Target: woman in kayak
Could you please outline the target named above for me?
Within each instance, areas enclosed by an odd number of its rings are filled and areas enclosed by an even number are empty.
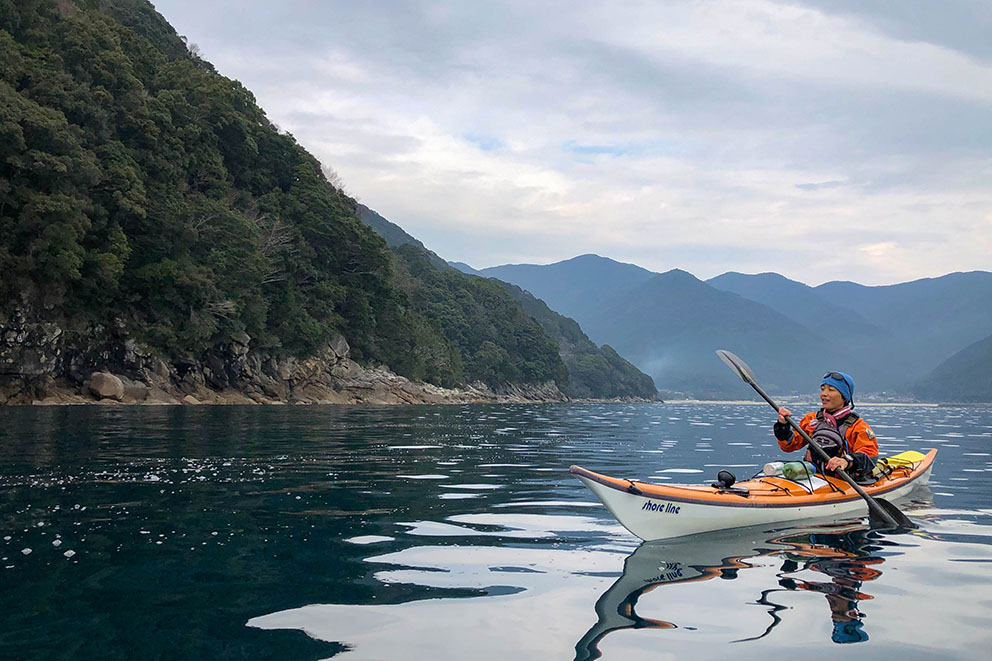
[[[813,462],[821,472],[842,469],[856,480],[866,480],[874,467],[878,452],[878,446],[875,434],[868,425],[853,409],[854,379],[844,372],[828,372],[821,381],[820,390],[821,410],[805,414],[799,425],[808,434],[823,448],[830,457],[826,464],[807,449],[806,459]],[[784,407],[779,409],[778,421],[774,424],[774,433],[781,449],[788,452],[802,449],[807,444],[802,435],[793,431],[785,418],[793,414]]]

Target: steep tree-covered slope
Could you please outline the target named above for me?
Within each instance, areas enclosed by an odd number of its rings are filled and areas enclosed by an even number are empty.
[[[569,380],[561,389],[572,398],[626,398],[653,399],[657,397],[657,390],[651,377],[639,370],[608,345],[596,346],[582,330],[577,322],[552,310],[541,300],[515,285],[492,279],[496,283],[508,291],[559,345],[560,354],[568,370]]]
[[[399,226],[366,207],[360,206],[360,218],[373,228],[416,274],[415,279],[431,286],[415,288],[412,299],[416,305],[443,307],[448,313],[437,315],[443,334],[471,356],[480,343],[478,338],[473,342],[465,343],[466,318],[488,318],[481,328],[496,328],[500,319],[489,319],[490,311],[497,308],[513,308],[507,301],[499,302],[493,284],[504,290],[556,343],[567,373],[566,381],[555,376],[562,392],[572,398],[625,398],[654,399],[658,395],[652,379],[620,356],[609,346],[597,347],[583,332],[576,321],[552,311],[544,302],[515,285],[498,280],[475,277],[447,263]],[[468,313],[480,296],[491,299],[491,303]],[[428,265],[442,272],[433,274]],[[502,344],[510,346],[515,342],[508,340]]]
[[[509,379],[524,383],[558,378],[561,368],[555,344],[511,301],[495,331],[452,339],[445,298],[422,295],[436,283],[434,273],[421,283],[417,267],[397,270],[385,242],[358,219],[358,204],[326,181],[319,163],[289,136],[270,123],[250,92],[189,51],[168,23],[144,0],[58,1],[0,2],[0,273],[0,323],[53,322],[61,329],[59,362],[82,364],[108,363],[126,341],[138,340],[172,362],[192,363],[214,347],[248,335],[253,350],[307,357],[341,333],[349,340],[353,358],[384,363],[405,374],[441,382]],[[485,304],[463,306],[464,322],[472,327]]]
[[[436,268],[443,270],[451,267],[446,261],[430,250],[419,240],[409,234],[398,225],[390,221],[378,213],[362,204],[358,204],[359,218],[384,239],[389,246],[394,249],[407,244],[412,245],[427,253],[430,263]]]
[[[445,385],[453,385],[469,379],[495,384],[508,382],[541,383],[552,381],[563,385],[567,380],[567,369],[558,354],[557,345],[509,294],[495,283],[485,279],[467,276],[453,269],[436,269],[427,251],[408,243],[396,248],[398,269],[406,276],[402,281],[413,307],[424,313],[425,327],[416,329],[418,334],[410,346],[415,355],[436,346],[433,352],[417,362],[425,365],[426,372],[413,376]],[[450,349],[445,356],[439,344],[430,341],[432,329],[442,336]]]
[[[305,354],[340,329],[350,337],[356,350],[371,357],[389,358],[388,336],[402,326],[403,312],[389,285],[389,260],[380,240],[355,218],[355,204],[326,183],[318,163],[287,135],[277,132],[241,85],[218,75],[194,56],[175,56],[180,42],[165,55],[148,40],[104,14],[65,3],[36,2],[8,14],[0,36],[2,131],[0,170],[3,182],[1,268],[6,275],[0,293],[6,307],[18,301],[77,322],[123,318],[129,332],[172,352],[200,351],[228,333],[246,331],[261,342]],[[154,35],[162,42],[167,28],[160,26]]]

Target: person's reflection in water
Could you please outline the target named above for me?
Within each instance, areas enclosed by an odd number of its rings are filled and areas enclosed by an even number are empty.
[[[640,599],[657,588],[719,578],[733,580],[743,571],[753,568],[752,557],[782,558],[784,562],[775,586],[762,591],[755,603],[765,606],[772,621],[762,634],[733,642],[757,640],[769,636],[789,611],[789,607],[772,601],[773,594],[789,591],[804,590],[823,593],[830,607],[833,628],[831,638],[836,643],[853,643],[868,640],[859,603],[873,597],[860,591],[863,584],[880,576],[883,559],[877,552],[888,543],[884,538],[861,526],[852,530],[849,525],[844,528],[830,527],[820,528],[815,532],[799,532],[758,542],[734,536],[722,540],[703,535],[699,539],[667,543],[645,543],[626,558],[622,575],[596,602],[597,621],[576,644],[576,661],[588,661],[601,658],[600,645],[605,636],[626,629],[677,629],[680,625],[674,622],[641,617],[634,611]],[[826,576],[828,580],[806,580],[810,571]],[[677,604],[666,604],[674,618],[678,611]],[[665,605],[663,598],[657,605]]]
[[[878,548],[869,545],[864,529],[842,535],[832,534],[807,534],[778,540],[796,546],[796,552],[786,552],[789,557],[783,565],[780,582],[781,586],[789,590],[807,590],[824,594],[829,604],[833,626],[831,638],[836,644],[855,643],[867,641],[869,637],[863,626],[864,615],[859,609],[859,602],[873,597],[860,591],[863,583],[877,578],[882,573],[869,565],[880,565],[883,558],[871,554]],[[788,575],[805,570],[819,572],[829,577],[830,581],[811,581],[794,579]]]

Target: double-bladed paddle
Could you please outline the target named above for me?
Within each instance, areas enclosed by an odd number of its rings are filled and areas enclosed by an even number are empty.
[[[844,471],[836,468],[836,473],[843,479],[867,502],[870,520],[887,524],[888,526],[902,528],[917,528],[915,524],[893,504],[881,498],[873,498]],[[716,351],[717,355],[748,384],[770,405],[777,411],[781,408],[772,400],[756,382],[753,372],[743,360],[731,352],[722,349]],[[827,454],[789,415],[785,417],[789,425],[805,439],[808,446],[814,452],[825,462],[830,458]]]

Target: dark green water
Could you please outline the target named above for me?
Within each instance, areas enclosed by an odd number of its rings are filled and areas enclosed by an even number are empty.
[[[922,528],[913,534],[889,535],[870,530],[859,520],[766,530],[754,529],[640,546],[566,470],[574,462],[605,473],[675,482],[709,482],[722,467],[747,478],[778,453],[770,434],[771,411],[755,405],[591,405],[399,407],[77,407],[0,409],[0,659],[148,658],[400,659],[653,658],[763,658],[773,651],[803,657],[981,658],[992,639],[987,626],[992,610],[992,410],[975,408],[863,407],[885,453],[939,448],[930,489],[904,507]]]

